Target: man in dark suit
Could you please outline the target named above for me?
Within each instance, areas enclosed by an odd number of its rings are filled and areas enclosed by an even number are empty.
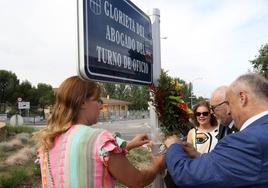
[[[268,81],[264,78],[256,74],[246,74],[241,76],[232,83],[228,89],[227,94],[227,100],[229,104],[229,111],[235,123],[236,128],[240,131],[225,137],[219,141],[216,147],[209,153],[203,154],[195,159],[191,159],[184,151],[182,146],[182,142],[178,137],[174,136],[169,137],[165,142],[168,149],[165,158],[165,162],[172,178],[176,184],[185,187],[218,187],[216,188],[226,187],[230,188],[235,187],[256,187],[261,188],[268,187],[268,111]]]
[[[226,86],[220,86],[213,92],[210,98],[211,111],[213,112],[220,124],[219,128],[219,132],[218,137],[217,135],[218,140],[222,139],[223,137],[232,133],[237,132],[237,130],[234,125],[234,122],[232,118],[230,113],[228,111],[228,103],[226,99],[226,94],[228,87]]]

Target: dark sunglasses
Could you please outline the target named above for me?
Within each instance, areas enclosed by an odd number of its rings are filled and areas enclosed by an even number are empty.
[[[195,115],[197,116],[201,116],[201,114],[204,116],[208,116],[209,114],[209,112],[196,112]]]
[[[210,109],[214,112],[216,108],[226,103],[227,104],[229,104],[228,101],[224,101],[216,105],[212,105],[211,104]]]

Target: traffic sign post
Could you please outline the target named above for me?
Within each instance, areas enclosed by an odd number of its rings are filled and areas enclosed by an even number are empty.
[[[153,59],[152,32],[150,18],[130,1],[128,0],[78,0],[78,47],[79,53],[78,72],[81,77],[93,80],[125,83],[144,84],[152,84],[152,67]]]
[[[18,102],[18,109],[21,109],[19,110],[24,109],[30,109],[30,102],[26,102],[22,101],[20,102]]]

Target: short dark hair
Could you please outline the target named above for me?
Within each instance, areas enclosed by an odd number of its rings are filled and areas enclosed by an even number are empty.
[[[207,107],[208,110],[210,114],[210,123],[212,126],[213,127],[217,126],[218,124],[216,117],[215,118],[214,114],[210,113],[210,103],[208,101],[204,100],[199,102],[194,106],[193,111],[194,114],[193,117],[194,124],[198,127],[199,127],[199,123],[198,123],[196,115],[195,116],[198,107],[203,106]]]

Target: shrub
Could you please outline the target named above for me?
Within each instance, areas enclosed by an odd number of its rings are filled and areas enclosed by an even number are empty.
[[[14,151],[23,147],[23,145],[21,141],[22,140],[20,140],[16,138],[14,139],[13,139],[8,142],[1,142],[0,145],[0,152],[5,152]]]
[[[27,176],[26,170],[23,168],[15,167],[11,169],[8,174],[1,176],[0,177],[0,187],[7,188],[13,188],[18,187],[19,183],[21,183]]]
[[[151,153],[150,153],[148,148],[143,147],[140,147],[136,148],[130,151],[128,155],[127,156],[128,160],[136,167],[139,169],[141,169],[145,167],[150,161],[151,157]]]
[[[26,126],[7,126],[7,132],[8,136],[9,136],[21,133],[28,133],[30,134],[34,132],[35,130],[34,128]]]
[[[35,164],[33,167],[33,174],[36,176],[41,176],[40,164],[39,166],[39,164]]]

